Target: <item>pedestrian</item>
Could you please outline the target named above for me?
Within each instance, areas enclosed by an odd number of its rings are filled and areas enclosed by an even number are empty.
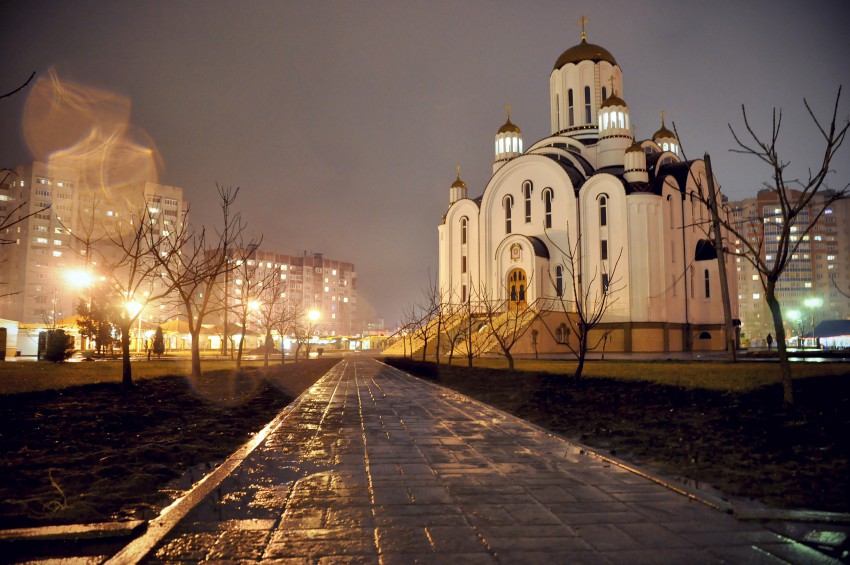
[[[773,343],[773,336],[769,333],[766,338],[767,346],[769,352]]]

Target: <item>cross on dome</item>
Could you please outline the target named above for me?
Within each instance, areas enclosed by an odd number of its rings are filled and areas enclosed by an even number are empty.
[[[581,26],[582,30],[582,34],[581,39],[586,41],[586,37],[585,24],[589,22],[590,20],[586,18],[582,15],[578,24],[577,25]]]

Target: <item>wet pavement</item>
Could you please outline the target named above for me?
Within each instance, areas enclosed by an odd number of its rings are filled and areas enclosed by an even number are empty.
[[[534,426],[455,393],[414,378],[373,359],[347,357],[311,388],[233,472],[183,518],[148,555],[147,562],[168,563],[211,561],[301,563],[567,563],[827,563],[833,560],[753,523],[744,522],[597,457]]]

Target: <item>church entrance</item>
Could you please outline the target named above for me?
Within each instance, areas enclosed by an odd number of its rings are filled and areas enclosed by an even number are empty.
[[[519,268],[515,268],[508,272],[508,287],[511,304],[517,307],[525,304],[526,298],[526,285],[527,279],[525,271]]]

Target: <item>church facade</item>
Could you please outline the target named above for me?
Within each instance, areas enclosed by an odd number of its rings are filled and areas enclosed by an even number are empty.
[[[559,56],[549,78],[551,135],[524,148],[521,129],[508,118],[495,136],[493,173],[480,197],[471,198],[459,172],[450,189],[449,207],[439,228],[439,288],[443,303],[479,303],[481,297],[535,308],[554,319],[576,309],[577,300],[594,301],[606,293],[607,305],[598,330],[606,332],[607,351],[655,352],[724,349],[724,315],[716,253],[707,235],[711,216],[707,204],[706,168],[703,160],[683,161],[677,137],[663,123],[650,139],[636,141],[631,133],[630,110],[624,100],[623,73],[609,50],[587,42],[583,32],[582,41]],[[552,331],[532,328],[534,352],[563,352],[564,337]],[[733,317],[737,317],[735,263],[726,257],[726,268]],[[517,352],[531,352],[528,338]],[[533,324],[548,323],[544,315]]]

